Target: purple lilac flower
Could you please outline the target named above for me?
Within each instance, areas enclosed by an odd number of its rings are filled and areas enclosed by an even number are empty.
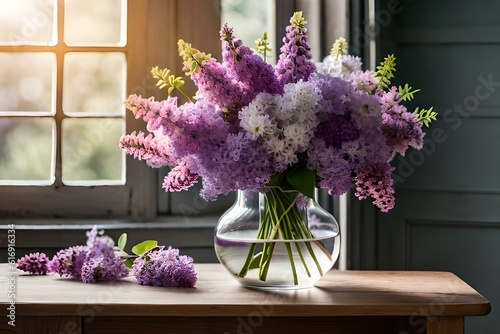
[[[86,232],[87,238],[87,242],[85,246],[74,246],[59,251],[50,262],[49,267],[50,272],[59,274],[61,276],[67,276],[79,279],[86,283],[92,283],[103,280],[113,280],[124,277],[128,275],[128,270],[121,259],[115,253],[113,249],[114,241],[108,236],[102,234],[98,230],[96,225],[90,231]]]
[[[226,69],[218,62],[213,58],[212,58],[202,63],[200,70],[192,74],[191,78],[198,88],[198,96],[208,101],[210,101],[224,109],[231,111],[238,110],[242,105],[241,99],[242,95],[242,89],[237,81],[227,74]]]
[[[397,105],[382,114],[382,124],[381,131],[385,136],[387,145],[395,152],[404,155],[409,146],[413,147],[417,149],[421,149],[423,144],[423,138],[424,134],[422,131],[422,123],[418,122],[417,116],[413,113],[407,112],[405,107],[401,105]]]
[[[321,114],[334,114],[343,115],[347,112],[348,103],[351,97],[354,93],[353,87],[347,82],[338,77],[334,77],[326,74],[315,74],[311,76],[310,81],[316,85],[321,92],[323,98],[318,102],[317,111],[322,118]]]
[[[74,246],[58,251],[51,261],[49,265],[49,271],[52,273],[56,273],[62,276],[67,276],[74,277],[80,280],[82,267],[87,258],[88,252],[88,248],[85,246]]]
[[[283,45],[280,50],[280,56],[277,64],[275,70],[276,75],[279,81],[283,86],[288,83],[295,83],[302,79],[302,80],[307,81],[309,77],[316,69],[314,62],[311,61],[312,57],[308,43],[308,38],[306,34],[307,30],[306,28],[295,25],[292,18],[291,23],[292,24],[286,27],[286,34],[283,40]]]
[[[348,161],[343,158],[338,149],[331,146],[329,148],[323,140],[313,140],[307,153],[307,168],[311,170],[316,170],[319,177],[318,185],[320,188],[327,189],[330,195],[341,195],[351,188],[352,184],[351,173],[351,169]]]
[[[142,285],[176,287],[192,287],[196,284],[197,278],[196,272],[193,265],[193,258],[179,255],[179,250],[171,247],[164,249],[164,246],[158,246],[143,254],[134,260],[133,267],[134,274],[138,282]]]
[[[347,116],[331,115],[329,119],[319,124],[316,130],[316,139],[322,139],[328,147],[340,148],[344,142],[353,141],[358,139],[360,134],[358,129],[354,125],[351,121],[351,117]]]
[[[205,150],[204,154],[196,157],[192,156],[187,164],[192,166],[192,171],[202,175],[203,188],[201,189],[200,194],[205,200],[213,200],[219,195],[226,195],[230,192],[236,189],[244,189],[250,191],[257,191],[262,190],[264,186],[277,171],[277,167],[261,140],[252,140],[251,136],[240,132],[237,134],[229,134],[225,143],[218,147],[213,147],[209,150]]]
[[[86,245],[89,251],[87,258],[89,259],[93,258],[97,258],[101,256],[108,258],[114,258],[114,253],[113,246],[114,248],[114,243],[113,239],[106,235],[101,234],[104,232],[98,230],[96,225],[91,230],[86,232],[87,240]]]
[[[98,281],[109,281],[118,279],[129,276],[129,271],[119,256],[112,255],[108,256],[100,255],[102,256],[92,257],[88,258],[84,263],[81,270],[81,278],[84,283],[94,283]]]
[[[48,265],[50,261],[46,254],[37,252],[35,253],[31,253],[22,257],[17,260],[17,268],[26,272],[32,275],[47,275],[49,271]]]
[[[296,206],[300,209],[302,209],[306,208],[307,204],[308,204],[309,198],[301,193],[300,192],[297,196],[296,202]]]
[[[226,70],[229,77],[234,79],[240,84],[241,92],[241,96],[240,107],[248,105],[259,93],[264,92],[272,94],[283,94],[283,87],[276,78],[273,67],[267,63],[258,55],[254,53],[252,49],[243,45],[241,40],[235,40],[232,29],[225,24],[220,31],[222,46],[223,65]]]

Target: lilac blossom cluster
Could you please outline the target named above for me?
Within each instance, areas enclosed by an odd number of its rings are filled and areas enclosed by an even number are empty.
[[[87,238],[87,242],[85,246],[74,246],[58,251],[50,263],[50,271],[61,276],[67,276],[82,280],[85,283],[94,283],[97,281],[107,281],[114,280],[128,276],[129,272],[123,263],[122,259],[114,252],[114,241],[108,236],[100,234],[95,225],[90,231],[86,232]]]
[[[132,268],[137,281],[141,285],[173,287],[192,287],[196,284],[197,278],[196,272],[193,265],[193,260],[190,256],[179,255],[179,250],[171,247],[165,249],[164,246],[157,246],[143,254],[134,260]]]
[[[51,260],[43,253],[31,253],[24,256],[17,261],[17,268],[33,275],[41,275],[56,274],[77,279],[85,283],[94,283],[98,281],[112,281],[129,276],[129,270],[125,265],[121,255],[126,254],[115,247],[113,239],[103,234],[94,226],[90,231],[86,232],[87,238],[86,245],[73,246],[58,251]],[[132,268],[138,283],[145,285],[176,287],[195,287],[197,276],[193,263],[193,259],[189,256],[179,255],[179,250],[171,247],[157,246],[139,256],[134,260]]]
[[[314,64],[308,43],[306,24],[300,13],[295,13],[286,31],[278,62],[274,68],[234,37],[232,29],[225,25],[220,32],[222,44],[222,62],[209,58],[201,62],[194,54],[195,66],[189,63],[189,51],[181,51],[184,61],[184,71],[189,74],[198,88],[197,100],[179,105],[175,96],[162,101],[131,95],[125,103],[136,117],[145,120],[150,134],[134,133],[121,137],[120,147],[130,154],[154,167],[168,166],[173,168],[163,181],[165,191],[180,191],[188,188],[201,179],[203,186],[200,193],[203,198],[211,200],[235,190],[264,191],[276,175],[286,172],[305,160],[308,169],[316,172],[317,178],[315,186],[326,189],[333,195],[340,195],[353,188],[360,199],[371,197],[375,205],[385,212],[394,206],[394,193],[390,162],[396,153],[404,154],[408,147],[421,148],[423,135],[420,123],[416,116],[406,110],[396,90],[383,91],[379,86],[374,71],[362,71],[362,59],[348,55],[328,56],[321,64]]]
[[[43,253],[34,253],[26,255],[18,260],[18,269],[22,270],[34,275],[58,274],[62,276],[72,277],[81,280],[86,283],[93,283],[97,281],[105,281],[114,280],[125,277],[129,275],[129,271],[125,266],[121,258],[115,254],[113,247],[115,242],[109,237],[104,235],[100,235],[95,225],[91,230],[86,233],[88,239],[86,245],[72,246],[58,251],[51,260]]]
[[[49,271],[48,265],[50,260],[46,254],[37,252],[35,253],[31,253],[24,256],[17,260],[17,268],[24,271],[29,273],[32,275],[47,275]]]

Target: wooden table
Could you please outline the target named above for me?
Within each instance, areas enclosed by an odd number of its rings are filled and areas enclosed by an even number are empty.
[[[331,270],[314,288],[289,291],[255,291],[241,287],[220,264],[197,264],[198,279],[196,289],[168,288],[141,286],[131,277],[115,282],[105,282],[90,284],[55,276],[25,276],[20,273],[17,277],[15,313],[16,327],[9,326],[5,317],[1,320],[0,333],[87,333],[185,333],[189,334],[202,333],[334,333],[393,334],[424,333],[431,334],[442,333],[451,334],[464,332],[464,316],[480,316],[490,313],[490,302],[452,273],[442,272],[344,271]],[[0,264],[0,302],[4,310],[9,305],[7,264]]]

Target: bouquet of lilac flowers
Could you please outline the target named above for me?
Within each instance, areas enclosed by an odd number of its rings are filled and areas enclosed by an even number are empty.
[[[180,40],[178,44],[185,74],[191,77],[198,89],[195,99],[179,106],[177,98],[171,96],[162,101],[131,95],[126,102],[127,108],[147,123],[148,134],[134,132],[121,138],[119,146],[128,153],[154,167],[168,166],[173,167],[164,180],[163,187],[166,191],[181,191],[202,180],[201,196],[208,201],[236,190],[262,193],[283,208],[261,221],[258,239],[274,239],[279,235],[292,239],[306,239],[312,236],[297,216],[296,207],[306,197],[312,198],[315,187],[326,189],[330,195],[340,195],[352,188],[359,199],[371,197],[374,204],[384,213],[394,207],[394,196],[391,161],[395,154],[404,154],[408,147],[422,148],[422,125],[436,118],[432,109],[410,112],[400,103],[411,99],[416,91],[407,85],[403,87],[391,87],[390,80],[394,77],[395,61],[393,56],[388,56],[375,71],[362,71],[360,58],[348,55],[346,41],[340,38],[333,46],[331,55],[318,65],[313,62],[308,42],[306,23],[300,11],[293,15],[287,28],[277,65],[273,67],[258,54],[234,37],[232,29],[225,24],[220,32],[222,44],[222,62]],[[152,72],[160,87],[168,87],[170,93],[177,90],[186,96],[181,90],[183,79],[170,74],[170,70],[154,67]],[[261,279],[265,279],[273,248],[260,257]],[[239,274],[243,276],[252,264],[253,254],[249,253],[248,260]],[[269,51],[265,35],[258,43],[258,50]]]

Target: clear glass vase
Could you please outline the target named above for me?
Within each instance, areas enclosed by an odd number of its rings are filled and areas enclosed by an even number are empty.
[[[316,198],[308,199],[299,195],[297,191],[284,191],[279,188],[272,188],[264,193],[251,193],[239,190],[234,205],[221,216],[215,229],[215,251],[219,260],[240,283],[246,287],[264,289],[292,289],[312,287],[325,274],[329,271],[338,259],[340,247],[340,231],[338,223],[332,215],[318,205]]]

